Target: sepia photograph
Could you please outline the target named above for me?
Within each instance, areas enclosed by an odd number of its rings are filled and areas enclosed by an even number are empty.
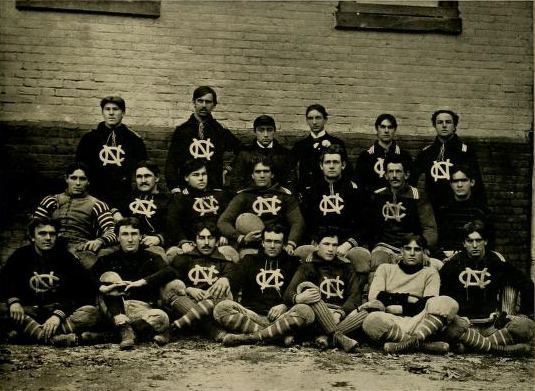
[[[353,1],[189,0],[0,0],[0,390],[131,390],[248,391],[407,390],[535,390],[535,252],[533,100],[534,82],[533,1],[357,0]]]

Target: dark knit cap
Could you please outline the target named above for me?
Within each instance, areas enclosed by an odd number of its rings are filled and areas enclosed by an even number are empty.
[[[255,129],[260,126],[271,126],[274,128],[276,128],[275,120],[270,116],[268,115],[261,115],[254,120],[253,127]]]

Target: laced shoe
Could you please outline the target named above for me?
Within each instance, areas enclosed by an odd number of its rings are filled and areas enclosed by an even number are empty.
[[[343,334],[338,334],[338,333],[334,335],[334,339],[337,345],[342,348],[345,352],[350,352],[352,351],[359,346],[359,342]]]
[[[51,340],[53,345],[57,347],[70,347],[77,346],[78,344],[78,337],[77,335],[73,333],[68,333],[70,334],[65,334],[55,335]]]
[[[130,324],[125,324],[120,327],[120,331],[121,341],[119,345],[120,350],[129,350],[133,348],[135,343],[135,334]]]
[[[290,347],[294,345],[295,343],[295,337],[292,335],[285,335],[283,339],[283,345],[286,347]]]
[[[229,333],[224,336],[222,340],[222,344],[227,347],[234,346],[254,344],[259,341],[258,340],[257,336],[256,338],[253,334],[231,334]]]
[[[164,333],[154,335],[153,340],[154,342],[160,346],[167,345],[165,344],[169,343],[170,338],[170,334],[167,330],[166,332],[162,332]]]
[[[108,343],[116,341],[116,334],[112,332],[83,332],[80,336],[80,343],[86,345],[92,345]]]
[[[388,342],[384,344],[384,351],[389,354],[397,354],[401,353],[410,352],[417,350],[419,346],[419,342],[413,335],[411,337],[405,340],[398,342]]]
[[[423,342],[420,346],[421,351],[428,353],[433,354],[443,355],[448,353],[450,347],[448,343],[446,342],[438,341],[435,341],[431,342]]]
[[[328,336],[324,335],[322,335],[315,338],[315,344],[319,350],[325,350],[329,348],[329,341]]]

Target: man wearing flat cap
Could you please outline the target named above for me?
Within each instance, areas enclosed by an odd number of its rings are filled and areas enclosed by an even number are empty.
[[[112,208],[122,205],[122,196],[131,193],[131,184],[132,176],[136,166],[139,162],[147,159],[147,152],[143,141],[141,137],[122,123],[126,108],[124,99],[118,96],[107,96],[102,99],[100,104],[104,121],[100,122],[97,127],[84,135],[80,141],[76,154],[76,160],[84,163],[88,166],[92,176],[91,193],[108,204]]]
[[[260,157],[267,157],[271,159],[273,163],[274,174],[278,180],[279,184],[291,190],[294,189],[296,177],[295,166],[295,162],[289,150],[280,144],[275,138],[276,126],[275,121],[270,115],[261,115],[254,120],[253,129],[255,136],[253,143],[242,148],[236,158],[230,179],[230,186],[235,192],[251,185],[250,173],[252,164]]]

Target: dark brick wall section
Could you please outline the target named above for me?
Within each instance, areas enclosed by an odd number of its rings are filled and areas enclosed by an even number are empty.
[[[62,171],[66,164],[72,160],[79,139],[91,126],[60,123],[44,123],[0,122],[3,143],[0,148],[2,163],[0,199],[0,264],[24,239],[24,226],[29,214],[44,195],[63,190]],[[465,141],[476,146],[488,193],[489,205],[495,218],[497,231],[497,248],[506,255],[509,260],[524,270],[529,272],[530,262],[531,164],[531,150],[527,140],[509,139],[478,139],[465,137]],[[146,127],[140,134],[144,139],[149,151],[149,156],[163,168],[171,133],[169,128]],[[343,133],[339,134],[348,144],[351,161],[354,162],[359,153],[372,143],[373,135]],[[414,154],[432,139],[428,137],[400,136],[400,143]],[[288,146],[306,134],[281,133],[277,136]],[[251,138],[250,130],[235,131],[244,141]]]

